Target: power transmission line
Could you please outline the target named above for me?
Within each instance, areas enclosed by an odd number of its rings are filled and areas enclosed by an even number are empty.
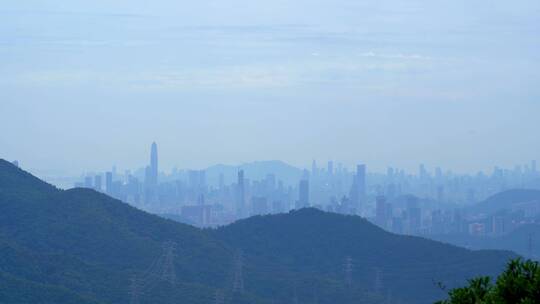
[[[215,291],[214,304],[224,304],[225,302],[225,295],[223,291],[219,289]]]
[[[379,268],[375,268],[374,286],[374,290],[375,292],[380,294],[381,293],[383,289],[382,276],[382,272]]]
[[[344,267],[345,279],[346,284],[348,288],[351,288],[352,286],[352,276],[354,268],[353,260],[352,257],[348,256],[345,259]]]
[[[233,268],[234,268],[233,272],[233,293],[243,293],[244,291],[244,281],[243,274],[244,260],[243,253],[240,249],[236,254],[234,261]]]
[[[140,297],[142,293],[139,284],[139,282],[136,277],[133,277],[131,280],[130,291],[130,304],[139,304],[140,302]]]
[[[176,247],[176,243],[172,242],[165,242],[162,246],[162,253],[143,274],[139,276],[135,276],[132,280],[130,287],[130,304],[139,304],[141,295],[146,291],[152,290],[154,286],[161,282],[167,282],[173,286],[176,286],[177,282],[176,271],[174,263]]]

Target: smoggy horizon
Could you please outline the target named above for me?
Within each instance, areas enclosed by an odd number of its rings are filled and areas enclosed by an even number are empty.
[[[515,170],[519,167],[523,170],[536,169],[536,159],[520,161],[519,160],[508,166],[501,164],[495,164],[491,167],[474,171],[460,171],[450,167],[445,167],[437,164],[433,165],[422,162],[418,162],[416,166],[408,167],[402,167],[389,164],[385,167],[381,168],[371,168],[368,163],[360,161],[350,164],[334,159],[319,160],[313,159],[309,161],[309,164],[303,164],[299,165],[278,159],[268,159],[254,160],[236,163],[228,163],[218,162],[202,167],[183,167],[179,165],[168,166],[169,161],[161,159],[162,151],[157,143],[153,142],[158,150],[159,160],[159,165],[158,172],[161,174],[169,174],[174,171],[205,170],[217,166],[239,167],[260,162],[280,162],[298,169],[312,170],[315,161],[316,167],[322,170],[327,170],[328,162],[332,162],[332,166],[339,167],[346,170],[354,171],[357,165],[362,164],[367,166],[368,172],[378,174],[387,173],[387,169],[402,170],[408,175],[418,175],[420,166],[425,168],[429,174],[433,174],[437,170],[441,170],[445,174],[449,172],[455,174],[472,175],[480,173],[491,174],[495,168],[506,170]],[[108,171],[117,170],[118,172],[144,170],[149,164],[151,150],[149,145],[147,151],[147,161],[130,167],[122,167],[113,161],[109,167],[105,166],[101,168],[82,168],[78,169],[74,166],[73,172],[62,172],[57,169],[38,169],[31,167],[26,167],[23,161],[19,159],[4,159],[11,162],[15,161],[29,171],[45,178],[52,178],[73,177],[88,173],[103,173]],[[165,161],[165,166],[161,164]]]
[[[460,172],[490,171],[495,166],[510,168],[539,158],[540,96],[539,2],[471,1],[376,1],[264,1],[254,4],[245,0],[235,0],[225,3],[206,0],[189,3],[161,0],[148,5],[143,1],[109,1],[75,2],[63,0],[43,1],[28,0],[5,3],[0,11],[0,110],[1,114],[0,157],[21,162],[24,167],[41,174],[72,175],[85,171],[103,171],[115,164],[120,168],[137,168],[147,164],[149,144],[155,140],[160,146],[162,168],[204,168],[218,163],[235,164],[260,160],[280,160],[301,168],[309,168],[313,159],[321,163],[331,159],[350,167],[364,162],[371,171],[384,172],[388,166],[413,171],[422,163],[431,169],[438,166]]]

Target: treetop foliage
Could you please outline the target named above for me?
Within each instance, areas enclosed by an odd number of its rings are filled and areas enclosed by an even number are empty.
[[[489,277],[481,277],[470,280],[468,286],[454,289],[449,292],[449,299],[437,303],[439,304],[501,304],[505,303],[520,304],[527,304],[540,303],[540,267],[539,263],[530,260],[524,261],[520,259],[515,259],[510,261],[505,271],[499,276],[493,285]]]

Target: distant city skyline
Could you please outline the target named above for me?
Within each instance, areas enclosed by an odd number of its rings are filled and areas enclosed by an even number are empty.
[[[164,173],[167,174],[175,170],[204,170],[214,166],[224,165],[227,166],[241,166],[247,164],[259,162],[278,161],[300,169],[306,169],[311,168],[315,165],[320,169],[333,168],[334,165],[340,165],[349,170],[356,170],[359,163],[361,163],[365,171],[368,166],[367,172],[372,173],[387,173],[388,168],[404,170],[409,174],[420,175],[422,170],[433,175],[437,173],[437,170],[441,170],[445,173],[450,171],[455,174],[473,175],[481,172],[486,174],[490,174],[497,168],[514,170],[517,166],[524,169],[528,166],[536,170],[536,157],[529,160],[518,160],[510,161],[506,164],[494,163],[490,166],[482,167],[478,166],[477,169],[465,170],[461,170],[436,164],[430,164],[422,161],[412,162],[408,162],[406,166],[394,165],[394,162],[390,162],[385,166],[382,161],[374,162],[377,166],[361,161],[344,162],[338,159],[305,159],[300,165],[280,159],[257,159],[246,161],[233,163],[217,162],[198,167],[193,167],[178,165],[171,165],[172,161],[165,161],[166,165],[162,165],[162,158],[160,158],[160,165],[158,170],[157,161],[157,143],[153,141],[150,151],[150,155],[151,162],[149,166],[143,161],[130,166],[122,161],[112,161],[110,165],[104,165],[92,168],[86,168],[75,166],[69,171],[64,171],[58,168],[50,167],[37,167],[27,166],[24,168],[43,177],[74,177],[86,172],[92,172],[107,171],[115,167],[118,171],[145,169],[156,179],[158,174]],[[26,161],[22,161],[21,158],[6,158],[5,159],[12,162],[15,161],[23,166],[28,164]],[[30,159],[29,164],[35,163]],[[163,153],[168,156],[171,153]],[[4,158],[1,154],[0,158]]]
[[[262,162],[233,166],[215,166],[201,170],[176,170],[165,172],[159,170],[159,150],[157,142],[153,142],[150,147],[148,165],[143,169],[119,171],[116,167],[107,172],[88,172],[74,181],[73,187],[95,189],[150,213],[161,214],[201,227],[221,226],[249,216],[273,214],[308,208],[315,208],[331,212],[363,216],[383,228],[399,234],[444,234],[459,233],[473,236],[500,235],[511,232],[524,224],[534,223],[534,215],[539,214],[536,201],[525,201],[515,213],[487,217],[480,212],[464,220],[461,212],[505,192],[532,193],[540,188],[540,173],[535,160],[511,169],[496,167],[493,173],[481,173],[474,175],[460,175],[438,167],[432,171],[423,164],[419,165],[416,172],[408,172],[400,168],[388,168],[384,174],[368,172],[367,164],[358,164],[352,171],[339,163],[334,169],[334,161],[329,161],[321,167],[313,160],[310,170],[293,167],[281,162]],[[103,176],[106,182],[103,188]]]

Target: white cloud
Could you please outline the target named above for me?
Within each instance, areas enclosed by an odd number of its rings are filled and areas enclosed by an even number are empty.
[[[366,52],[358,54],[358,56],[363,57],[368,57],[386,59],[394,59],[415,60],[431,60],[432,58],[428,56],[425,56],[417,54],[406,54],[398,53],[392,54],[376,53],[372,51],[368,51],[370,52]]]
[[[374,73],[406,73],[411,69],[425,68],[425,66],[412,64],[405,62],[374,62],[367,60],[358,60],[343,58],[335,60],[321,59],[317,56],[311,60],[307,60],[293,64],[257,65],[243,65],[200,68],[193,68],[182,70],[169,69],[165,70],[147,70],[127,72],[118,72],[91,70],[46,70],[25,72],[15,76],[10,82],[18,85],[29,86],[62,87],[85,86],[108,87],[142,89],[184,90],[189,89],[246,89],[275,88],[311,84],[329,84],[333,85],[363,83],[368,79],[371,83],[379,81]]]

